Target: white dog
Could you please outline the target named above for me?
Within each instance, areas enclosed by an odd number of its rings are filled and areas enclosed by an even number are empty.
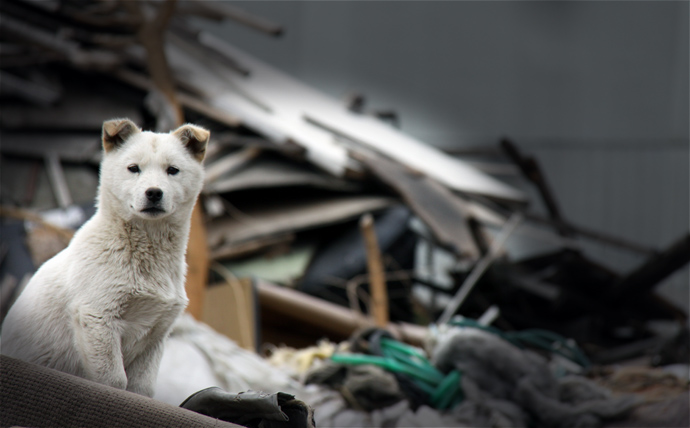
[[[3,354],[148,396],[152,396],[164,342],[174,320],[183,310],[188,302],[184,287],[186,269],[185,256],[192,210],[203,184],[203,160],[210,132],[193,125],[185,125],[168,134],[144,132],[126,118],[104,122],[103,129],[104,158],[101,165],[97,212],[75,235],[67,248],[45,263],[36,273],[7,315],[0,338]]]

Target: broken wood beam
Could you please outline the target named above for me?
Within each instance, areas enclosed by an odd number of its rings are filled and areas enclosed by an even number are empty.
[[[563,216],[550,187],[543,173],[540,165],[534,157],[525,157],[519,150],[515,143],[505,137],[500,143],[501,147],[507,156],[516,164],[527,180],[533,183],[536,187],[544,203],[551,218],[557,222],[563,221]],[[560,235],[567,237],[572,235],[572,231],[559,225],[559,223],[553,223]]]
[[[371,300],[370,311],[376,325],[383,328],[389,323],[389,318],[388,295],[380,249],[374,228],[374,222],[373,217],[369,212],[361,217],[359,225],[363,236],[366,250]]]
[[[627,300],[639,297],[653,290],[654,287],[673,273],[687,264],[690,260],[690,233],[686,233],[664,250],[650,258],[640,266],[621,279],[613,286],[609,295],[609,300],[613,301],[622,299]]]
[[[373,326],[372,320],[349,309],[286,287],[282,287],[260,279],[255,279],[262,310],[267,310],[311,324],[316,324],[336,334],[343,336],[349,336],[359,329]],[[426,327],[405,323],[388,323],[385,328],[402,341],[418,346],[422,346],[428,331]]]
[[[363,115],[343,114],[339,110],[310,108],[308,112],[302,112],[300,116],[306,122],[333,134],[347,143],[351,150],[359,154],[365,150],[373,151],[426,176],[444,186],[446,190],[485,196],[495,200],[522,204],[526,202],[525,196],[522,192],[503,182],[481,172],[467,163],[447,155],[434,147],[420,142],[373,118]]]

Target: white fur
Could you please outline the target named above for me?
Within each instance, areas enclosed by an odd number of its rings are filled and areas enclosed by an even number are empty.
[[[2,327],[1,344],[3,354],[148,396],[152,396],[164,341],[174,321],[188,303],[184,287],[186,270],[185,255],[193,206],[202,187],[203,169],[200,160],[192,155],[178,135],[141,132],[137,129],[119,146],[106,151],[101,167],[97,213],[78,230],[68,247],[41,266],[11,309]],[[141,211],[147,205],[146,190],[153,187],[161,189],[164,194],[159,204],[166,212],[154,216]],[[177,167],[180,172],[172,176],[166,171],[169,166]],[[128,166],[137,164],[142,172],[129,172]],[[185,124],[199,131],[208,138],[208,132]]]

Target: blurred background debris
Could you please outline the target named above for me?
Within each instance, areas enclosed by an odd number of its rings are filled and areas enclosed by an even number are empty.
[[[395,22],[442,32],[427,36],[386,24],[391,8],[384,4],[340,4],[260,2],[68,0],[56,1],[5,0],[0,5],[0,105],[2,237],[0,273],[3,316],[34,270],[68,244],[71,233],[95,212],[102,121],[125,116],[146,129],[167,131],[184,119],[212,130],[195,239],[189,253],[202,259],[188,283],[191,314],[248,351],[286,356],[285,349],[309,349],[325,338],[334,343],[345,341],[361,329],[378,325],[402,342],[422,347],[438,325],[466,329],[490,326],[505,332],[549,331],[549,346],[525,346],[551,352],[553,343],[574,343],[592,365],[574,372],[589,376],[609,390],[651,397],[646,386],[629,386],[639,379],[647,385],[665,385],[663,400],[687,394],[690,340],[688,330],[688,94],[686,78],[671,79],[667,100],[649,95],[669,73],[638,73],[634,56],[675,64],[672,73],[687,77],[687,4],[527,4],[502,5],[405,3]],[[361,411],[379,409],[372,401],[370,382],[357,383],[356,394],[337,405],[319,401],[309,388],[284,379],[265,385],[313,397],[318,422],[343,426],[431,419],[443,424],[472,424],[470,404],[455,417],[415,414],[395,405],[406,395],[397,390],[378,391],[390,413],[363,416],[344,410],[365,396]],[[160,377],[170,403],[204,383],[184,384],[185,356],[199,351],[212,362],[199,379],[227,379],[228,364],[219,350],[231,345],[204,343],[218,338],[188,318],[177,329]],[[600,37],[614,53],[622,45],[602,22],[614,15],[621,20],[613,27],[647,43],[625,60],[601,59],[611,66],[595,78],[573,66],[577,60],[587,65],[610,50],[595,50]],[[515,70],[507,73],[497,45],[483,69],[472,36],[481,34],[490,47],[505,40],[479,26],[515,28],[521,56],[535,55],[536,66],[514,57]],[[491,410],[503,421],[569,424],[542,418],[534,402],[514,402],[521,412]],[[443,63],[423,45],[434,36],[444,46],[457,41],[466,69]],[[322,383],[344,392],[345,376],[378,376],[390,382],[390,373],[349,368],[332,371]],[[336,351],[317,352],[291,374],[297,379]],[[651,118],[645,130],[640,123],[659,104],[672,111],[673,123]],[[379,51],[386,30],[411,54]],[[633,87],[643,92],[638,111],[619,112]],[[535,102],[523,92],[508,104],[504,94],[524,84],[535,90]],[[355,28],[333,24],[342,15],[359,30],[345,42],[337,38]],[[467,31],[463,35],[430,23],[433,17]],[[567,33],[551,28],[553,17],[573,23]],[[488,392],[466,384],[477,406]],[[256,379],[224,385],[228,388],[258,388]],[[562,56],[553,62],[537,52],[541,47]],[[595,411],[597,422],[625,413]],[[482,132],[463,132],[460,125],[473,121]],[[550,32],[559,33],[558,47],[547,46]],[[669,41],[680,47],[659,52],[655,47]],[[548,74],[543,85],[531,76],[535,70]],[[591,35],[574,29],[593,20]],[[614,81],[606,100],[595,93]],[[387,84],[372,85],[378,69]],[[351,86],[343,102],[333,93]],[[593,133],[573,131],[578,120]],[[527,32],[521,18],[538,24]],[[684,36],[655,32],[661,26]],[[268,362],[249,358],[258,369]]]

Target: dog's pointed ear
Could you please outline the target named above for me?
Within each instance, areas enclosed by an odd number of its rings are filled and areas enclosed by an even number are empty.
[[[203,161],[206,151],[207,144],[210,137],[210,132],[207,130],[195,125],[190,124],[186,124],[173,131],[173,135],[180,139],[180,140],[185,147],[194,157],[199,162]]]
[[[106,153],[121,146],[128,138],[137,133],[141,132],[141,129],[129,119],[112,119],[114,120],[105,121],[103,124],[102,134],[103,146]]]

